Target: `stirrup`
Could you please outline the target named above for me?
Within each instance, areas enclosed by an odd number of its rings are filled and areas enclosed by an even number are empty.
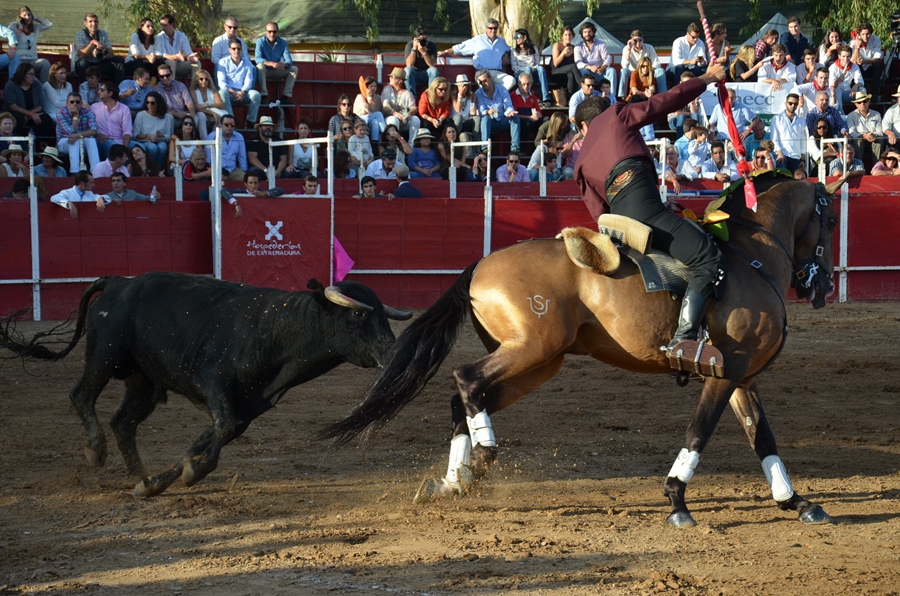
[[[670,365],[674,370],[709,377],[724,378],[724,358],[721,352],[709,343],[705,337],[701,340],[682,340],[673,347],[667,348],[666,352]]]

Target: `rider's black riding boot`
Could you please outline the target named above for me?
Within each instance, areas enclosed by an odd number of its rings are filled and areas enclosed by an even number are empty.
[[[682,301],[677,330],[667,349],[670,350],[676,346],[679,342],[686,340],[698,340],[700,327],[707,303],[707,298],[698,292],[688,288]]]

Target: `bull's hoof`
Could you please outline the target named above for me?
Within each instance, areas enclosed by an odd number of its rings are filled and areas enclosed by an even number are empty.
[[[799,516],[799,520],[806,524],[811,525],[834,524],[834,520],[818,505],[812,505],[801,512]]]
[[[209,471],[203,471],[200,469],[194,467],[197,462],[189,458],[183,462],[183,467],[181,477],[181,479],[185,486],[190,487],[196,484],[206,477]]]
[[[135,488],[134,495],[137,498],[149,498],[157,495],[163,492],[167,487],[162,485],[157,479],[144,479],[137,483]]]
[[[682,528],[694,527],[697,525],[691,514],[687,511],[677,511],[670,514],[667,518],[667,522],[672,526]]]
[[[89,464],[94,467],[104,467],[107,454],[105,446],[103,446],[96,448],[86,445],[84,452],[85,456]]]
[[[441,479],[431,478],[425,478],[415,494],[413,501],[414,504],[423,504],[433,502],[452,495],[457,491]]]

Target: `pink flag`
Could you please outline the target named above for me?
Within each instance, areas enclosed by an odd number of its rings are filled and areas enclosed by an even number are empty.
[[[350,271],[355,263],[343,247],[336,236],[334,238],[334,278],[336,282],[341,282]]]

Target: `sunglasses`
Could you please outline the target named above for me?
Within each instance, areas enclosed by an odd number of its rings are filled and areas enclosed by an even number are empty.
[[[231,47],[230,50],[233,51],[239,51],[243,48],[239,47]]]
[[[518,34],[513,37],[518,40],[521,39],[525,39],[525,36]]]
[[[798,104],[798,102],[786,102],[786,105],[789,106],[797,106]]]
[[[69,103],[67,104],[74,105],[79,105],[83,102],[79,100],[71,100],[67,102]]]
[[[488,82],[488,80],[486,79],[482,80],[480,80],[477,82],[481,85],[486,85]]]
[[[499,28],[495,26],[490,26],[485,28],[488,30],[496,30]]]
[[[636,42],[641,41],[643,41],[643,38],[641,37],[635,37],[631,39]]]
[[[587,83],[583,82],[582,85],[589,88],[593,88],[595,85],[592,83]]]
[[[342,127],[341,130],[344,131],[351,131],[353,130],[352,127]]]
[[[516,165],[520,163],[519,160],[508,160],[508,163],[511,165]]]
[[[340,105],[343,107],[349,107],[351,104],[347,102],[342,102]]]
[[[238,29],[236,28],[238,27],[234,26],[225,25],[225,28],[231,30]]]
[[[183,121],[182,125],[185,126],[194,126],[194,123],[191,121]]]
[[[154,105],[154,106],[158,104],[157,103],[156,101],[147,101],[146,104],[147,106]]]
[[[277,33],[277,30],[266,30],[266,33]]]
[[[447,87],[439,87],[435,90],[440,91],[446,91],[447,89]]]
[[[826,130],[829,128],[826,126],[818,126],[817,125],[816,130]]]
[[[173,75],[170,74],[172,73],[166,74],[159,73],[159,77],[162,78],[169,78]]]
[[[228,127],[230,128],[235,126],[236,125],[232,122],[223,122],[222,125],[224,127]]]

